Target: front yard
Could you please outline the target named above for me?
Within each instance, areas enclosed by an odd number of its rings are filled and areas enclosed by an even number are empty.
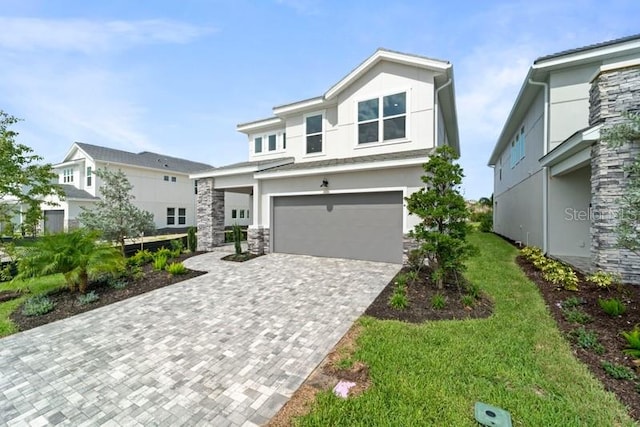
[[[494,235],[475,233],[469,238],[482,252],[468,262],[467,278],[494,299],[494,314],[490,318],[458,321],[431,321],[416,325],[395,321],[384,321],[366,317],[360,320],[362,331],[353,360],[364,362],[368,367],[372,386],[360,396],[343,400],[326,391],[318,395],[311,414],[296,420],[299,425],[308,426],[342,425],[359,426],[386,425],[429,425],[476,426],[473,414],[473,406],[478,400],[510,411],[514,425],[548,426],[619,425],[634,425],[633,421],[613,394],[606,392],[603,387],[575,357],[570,346],[559,331],[535,285],[527,279],[514,262],[518,250]]]

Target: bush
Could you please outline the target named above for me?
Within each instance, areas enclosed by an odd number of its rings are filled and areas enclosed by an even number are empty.
[[[419,272],[424,265],[426,257],[425,253],[419,249],[414,249],[409,252],[407,260],[410,270]]]
[[[172,257],[175,258],[179,257],[182,253],[184,249],[184,245],[182,241],[182,239],[175,239],[170,241],[171,251]]]
[[[419,274],[418,272],[414,270],[411,270],[406,273],[405,274],[409,282],[413,283],[414,282],[419,279]]]
[[[574,339],[579,346],[585,349],[590,350],[597,354],[603,354],[605,351],[605,349],[599,341],[595,332],[586,330],[584,327],[580,327],[580,328],[573,330],[570,334]]]
[[[174,275],[180,275],[185,274],[189,271],[188,270],[183,264],[179,262],[180,263],[172,263],[166,266],[166,270],[169,274]]]
[[[127,264],[130,266],[141,266],[149,263],[153,260],[154,256],[149,250],[143,249],[145,250],[138,250],[134,255],[127,259]]]
[[[590,282],[603,289],[607,289],[613,285],[621,285],[621,279],[620,275],[616,274],[609,273],[599,270],[597,272],[586,277],[586,280]]]
[[[389,301],[389,305],[393,308],[397,310],[401,310],[405,309],[408,305],[408,300],[404,289],[396,289],[392,295]]]
[[[564,308],[562,311],[563,315],[567,321],[572,323],[585,324],[593,321],[592,317],[581,309],[579,308]]]
[[[408,281],[408,277],[405,273],[401,273],[396,276],[395,284],[397,289],[398,288],[406,288]]]
[[[109,287],[115,289],[120,290],[126,288],[127,284],[127,281],[121,278],[117,278],[119,279],[114,279],[109,281],[108,284]]]
[[[22,310],[22,314],[26,316],[38,316],[46,314],[54,309],[55,305],[46,295],[40,295],[38,296],[32,297],[26,300]]]
[[[632,331],[626,332],[621,332],[622,336],[626,339],[627,343],[627,348],[623,350],[624,353],[633,357],[636,359],[640,359],[640,330],[637,325]]]
[[[194,252],[196,251],[197,245],[196,228],[194,227],[190,227],[188,228],[187,237],[187,246],[189,250],[189,251]]]
[[[582,304],[582,300],[580,298],[576,297],[571,297],[566,299],[566,300],[562,302],[562,308],[567,308],[565,309],[577,307]]]
[[[99,300],[99,296],[98,295],[95,291],[92,291],[82,295],[77,296],[77,300],[80,305],[86,305],[94,302]]]
[[[237,223],[232,226],[232,232],[234,244],[235,252],[236,255],[240,255],[242,252],[241,242],[243,236],[241,227],[240,227]]]
[[[153,264],[154,270],[160,271],[165,269],[167,265],[168,260],[168,256],[154,256],[154,259]]]
[[[169,259],[173,258],[173,252],[169,249],[163,247],[159,249],[153,254],[153,256],[154,260],[158,258],[164,258]]]
[[[443,309],[446,305],[446,299],[444,295],[440,293],[437,293],[432,297],[431,302],[431,307],[437,310]]]
[[[626,311],[626,306],[619,299],[615,298],[609,299],[599,299],[598,303],[605,313],[612,317],[622,316]]]
[[[637,378],[634,372],[629,368],[625,366],[621,365],[614,364],[607,361],[602,361],[601,365],[605,372],[610,376],[615,379],[622,380],[629,380],[633,381]]]
[[[481,232],[492,232],[493,230],[493,216],[492,212],[486,212],[488,213],[483,213],[480,218],[480,224],[479,228]]]

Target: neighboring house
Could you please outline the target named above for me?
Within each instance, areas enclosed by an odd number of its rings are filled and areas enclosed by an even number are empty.
[[[459,152],[458,130],[455,103],[452,65],[448,62],[380,49],[321,96],[275,107],[272,117],[238,125],[238,130],[248,136],[249,161],[190,175],[199,182],[198,205],[198,246],[203,251],[221,244],[225,207],[224,196],[228,191],[250,193],[252,206],[248,238],[249,250],[254,253],[277,252],[402,263],[404,238],[418,221],[406,209],[404,198],[422,187],[423,165],[436,145],[449,144]]]
[[[78,225],[77,219],[83,208],[91,208],[100,196],[101,181],[93,172],[99,169],[122,170],[133,187],[132,194],[135,198],[133,202],[136,206],[153,214],[155,224],[158,229],[171,229],[182,230],[195,224],[195,201],[197,189],[194,180],[189,178],[189,174],[202,170],[211,170],[210,165],[150,152],[133,153],[94,145],[76,142],[71,147],[61,163],[54,165],[54,170],[59,176],[59,182],[66,195],[64,199],[51,198],[55,206],[43,205],[44,217],[44,228],[46,232],[55,232],[69,229]],[[231,206],[235,209],[248,209],[248,196],[230,194],[228,202],[230,207],[229,214],[231,218]]]
[[[623,192],[626,179],[623,167],[639,154],[637,149],[628,146],[618,150],[609,149],[600,137],[603,130],[620,121],[624,111],[640,111],[640,34],[538,58],[531,66],[489,161],[494,170],[494,229],[497,233],[524,244],[539,246],[549,255],[562,259],[584,270],[598,268],[622,274],[626,281],[640,282],[640,261],[636,255],[616,247],[615,216],[617,212],[617,202]]]

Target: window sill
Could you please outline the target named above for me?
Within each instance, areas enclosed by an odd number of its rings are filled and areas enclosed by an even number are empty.
[[[326,156],[326,153],[322,152],[318,153],[314,153],[306,154],[302,157],[304,158],[307,158],[322,157]]]
[[[360,149],[364,149],[372,147],[376,147],[392,145],[403,144],[409,143],[412,141],[410,139],[404,138],[403,139],[399,139],[381,142],[374,142],[368,143],[358,144],[353,148],[357,150]]]

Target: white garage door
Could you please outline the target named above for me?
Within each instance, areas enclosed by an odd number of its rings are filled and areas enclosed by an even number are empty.
[[[273,222],[272,235],[274,252],[399,263],[402,262],[403,229],[402,224],[402,192],[382,192],[378,193],[365,193],[275,197],[273,203]]]

